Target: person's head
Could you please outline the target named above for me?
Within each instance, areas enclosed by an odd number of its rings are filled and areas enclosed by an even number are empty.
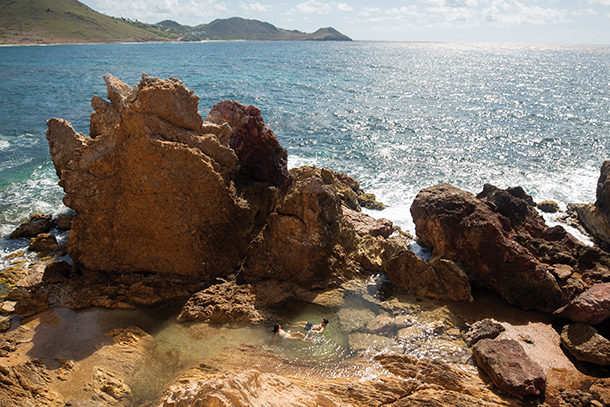
[[[279,324],[275,324],[274,327],[273,332],[276,333],[279,331],[280,327],[280,325]]]
[[[329,321],[327,319],[323,319],[321,324],[324,326],[328,325]]]

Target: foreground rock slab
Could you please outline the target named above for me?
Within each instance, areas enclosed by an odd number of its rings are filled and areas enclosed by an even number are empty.
[[[544,394],[546,387],[546,376],[540,366],[532,361],[518,342],[510,339],[502,340],[483,339],[473,346],[473,358],[476,362],[490,377],[496,386],[510,394],[520,398],[527,396],[538,396]]]

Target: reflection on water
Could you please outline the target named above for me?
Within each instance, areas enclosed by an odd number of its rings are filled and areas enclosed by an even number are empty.
[[[131,375],[123,379],[131,387],[134,405],[158,399],[162,391],[189,369],[203,365],[228,349],[236,349],[243,344],[250,345],[262,352],[278,356],[273,362],[263,358],[256,363],[275,363],[275,366],[263,366],[274,372],[295,367],[294,374],[328,379],[346,377],[356,380],[370,380],[383,373],[381,369],[362,362],[371,360],[372,356],[380,352],[408,353],[418,357],[430,357],[458,363],[470,363],[470,353],[460,334],[462,323],[444,307],[410,296],[394,292],[381,275],[366,281],[352,281],[341,289],[342,305],[332,309],[309,303],[295,301],[286,303],[272,311],[276,320],[266,325],[235,325],[194,322],[185,323],[177,322],[178,308],[144,309],[130,311],[93,309],[75,313],[66,309],[55,309],[54,314],[61,322],[40,324],[36,328],[35,343],[45,344],[32,350],[28,356],[51,360],[57,357],[82,361],[112,341],[105,333],[117,328],[137,326],[153,337],[152,347]],[[306,333],[311,343],[278,339],[274,347],[272,328],[274,322],[281,323],[286,330],[306,331],[294,322],[307,321],[318,324],[324,317],[330,321],[323,333]],[[238,366],[246,369],[252,366]]]

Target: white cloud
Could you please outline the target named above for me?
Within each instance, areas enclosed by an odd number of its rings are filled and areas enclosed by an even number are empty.
[[[603,5],[610,6],[610,0],[588,0],[588,3],[591,4],[599,4]]]
[[[301,3],[296,6],[296,9],[302,13],[309,14],[328,14],[332,11],[333,7],[331,4],[326,3],[322,3],[315,0],[309,0],[309,1]]]
[[[483,15],[488,22],[494,23],[502,26],[528,24],[537,25],[541,25],[553,23],[560,23],[567,22],[566,11],[549,8],[544,8],[537,6],[528,6],[517,0],[494,0],[489,8],[484,10]]]
[[[265,12],[269,10],[269,6],[263,5],[259,4],[261,3],[255,2],[257,3],[252,3],[246,4],[242,3],[241,2],[240,7],[248,11],[263,12]]]
[[[353,8],[347,4],[345,3],[340,3],[337,5],[337,9],[341,11],[353,11]]]
[[[214,0],[133,0],[127,2],[121,0],[98,0],[98,11],[113,16],[120,16],[150,23],[155,23],[167,19],[175,20],[180,18],[180,22],[184,24],[201,24],[212,18],[222,15],[228,11],[226,5],[222,2]]]
[[[578,16],[591,16],[600,14],[596,11],[597,10],[590,8],[586,8],[588,9],[582,9],[574,10],[572,13],[573,15]]]

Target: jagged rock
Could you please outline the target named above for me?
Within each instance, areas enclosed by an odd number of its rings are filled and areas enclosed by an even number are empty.
[[[355,272],[357,266],[350,262],[343,247],[339,245],[341,208],[340,201],[334,189],[324,184],[320,178],[313,176],[302,180],[297,179],[294,186],[277,208],[275,212],[268,217],[266,225],[260,233],[251,243],[247,251],[245,260],[238,277],[239,281],[249,283],[271,279],[282,281],[291,281],[305,288],[326,287],[329,281],[340,276],[349,276]]]
[[[51,381],[51,376],[42,361],[35,359],[11,367],[0,365],[0,405],[4,406],[19,407],[61,407],[65,406],[65,402],[61,396],[49,388],[49,384]]]
[[[610,404],[610,379],[606,378],[601,378],[593,382],[589,390],[595,399],[600,401],[605,406]]]
[[[5,332],[12,328],[12,323],[10,319],[5,317],[0,317],[0,332]],[[4,308],[3,306],[2,310]]]
[[[447,184],[442,184],[422,190],[413,202],[411,209],[418,237],[424,245],[433,249],[433,256],[451,260],[463,266],[472,284],[483,285],[495,290],[510,302],[526,309],[535,308],[546,311],[553,311],[567,302],[558,283],[552,274],[530,252],[511,237],[511,223],[524,232],[533,233],[540,229],[543,222],[537,213],[531,217],[535,211],[526,200],[510,195],[488,190],[484,202],[469,193]],[[519,199],[518,203],[513,210],[511,202]]]
[[[71,228],[71,224],[74,216],[74,214],[58,214],[53,220],[53,222],[58,229],[63,231],[68,230]]]
[[[420,258],[403,243],[400,238],[391,238],[383,242],[384,251],[382,255],[383,263],[383,269],[388,275],[393,283],[407,291],[433,299],[442,299],[464,301],[473,301],[469,279],[465,272],[456,264],[449,260],[437,258],[428,263]]]
[[[575,322],[580,322],[594,325],[598,325],[610,317],[610,283],[598,284],[592,286],[587,290],[579,295],[564,307],[556,311],[555,314],[569,319]]]
[[[598,180],[596,191],[596,200],[595,205],[603,211],[608,215],[610,215],[610,160],[604,162],[601,167],[600,176]]]
[[[53,234],[45,233],[41,233],[35,237],[30,239],[29,246],[29,250],[37,252],[51,252],[59,250],[59,246],[56,238]]]
[[[591,394],[579,390],[567,389],[560,389],[556,396],[559,402],[559,407],[588,407],[593,398]]]
[[[610,365],[610,341],[598,333],[597,330],[588,324],[582,323],[575,323],[564,326],[561,335],[561,343],[576,359],[601,365]]]
[[[341,178],[330,169],[326,167],[322,168],[317,168],[313,166],[303,166],[291,169],[290,174],[294,177],[296,182],[303,181],[313,176],[319,178],[324,184],[334,189],[341,202],[354,211],[360,212],[361,208],[358,202],[358,198],[355,191],[352,189],[353,183],[347,181],[347,175],[343,174]]]
[[[69,277],[72,270],[72,266],[64,261],[54,261],[49,263],[46,267],[43,275],[42,280],[47,283],[61,283],[66,281]]]
[[[546,388],[546,376],[542,368],[527,355],[518,341],[509,339],[502,340],[482,339],[473,346],[473,358],[478,366],[488,374],[497,387],[514,396],[521,398],[525,396],[535,396],[544,395]]]
[[[286,192],[292,184],[292,177],[287,170],[287,152],[280,145],[272,131],[264,125],[263,119],[259,109],[253,106],[246,106],[236,101],[223,101],[216,104],[211,110],[206,118],[207,121],[221,125],[225,123],[229,124],[233,131],[228,141],[229,146],[235,151],[239,160],[241,174],[251,180],[271,183],[278,186],[282,192]]]
[[[557,203],[552,201],[544,201],[537,204],[537,208],[546,213],[556,213],[559,211],[559,207]]]
[[[24,222],[14,231],[9,235],[9,239],[25,238],[31,238],[36,236],[42,233],[47,233],[51,230],[52,226],[52,216],[38,213],[32,215],[28,220]]]
[[[498,336],[505,330],[504,326],[498,322],[492,319],[487,318],[482,320],[478,321],[471,325],[469,330],[465,336],[466,341],[471,345],[475,344],[479,341],[483,339],[494,339]]]
[[[262,373],[255,369],[247,371],[217,375],[207,380],[203,379],[184,385],[175,385],[170,387],[158,407],[174,407],[194,405],[224,406],[229,405],[237,407],[243,406],[262,405],[270,407],[311,406],[318,406],[337,407],[336,403],[326,397],[299,386],[290,379],[270,373]]]
[[[275,163],[275,171],[265,172],[265,179],[280,182],[238,183],[240,168],[246,168],[249,145],[261,152],[268,143],[279,158],[283,153],[272,133],[265,130],[260,116],[252,109],[247,109],[250,115],[236,117],[238,121],[248,117],[254,124],[257,139],[251,143],[245,140],[241,125],[233,128],[226,124],[204,123],[198,112],[198,98],[177,79],[160,80],[143,75],[141,82],[132,88],[110,75],[105,75],[110,103],[96,96],[92,99],[91,137],[76,133],[68,122],[60,119],[49,119],[47,135],[54,164],[66,194],[63,203],[76,211],[66,249],[73,260],[89,269],[110,272],[151,272],[159,274],[180,275],[199,280],[233,272],[242,258],[246,245],[258,231],[274,205],[278,187],[283,188],[288,179],[281,159]],[[240,140],[238,155],[229,145],[233,137]]]
[[[355,231],[361,236],[369,235],[374,237],[379,236],[387,239],[393,232],[393,223],[385,218],[376,219],[366,214],[352,210],[348,208],[343,208],[343,215],[349,219],[353,223]]]
[[[606,161],[602,165],[596,189],[596,202],[588,204],[569,204],[568,209],[576,213],[580,222],[586,230],[596,239],[604,245],[610,245],[610,161]]]
[[[48,298],[48,293],[43,291],[39,291],[30,294],[16,303],[15,308],[15,313],[23,318],[34,315],[43,311],[47,309],[49,305]]]

